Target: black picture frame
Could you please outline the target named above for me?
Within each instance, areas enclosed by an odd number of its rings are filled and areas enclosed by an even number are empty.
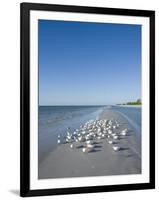
[[[20,19],[21,31],[20,29],[21,39],[21,53],[20,58],[21,72],[20,76],[21,76],[20,90],[21,94],[21,104],[20,111],[21,109],[20,133],[21,131],[20,140],[20,196],[25,197],[31,196],[50,195],[70,194],[83,193],[108,192],[111,191],[136,190],[143,189],[151,189],[155,188],[155,11],[145,10],[140,10],[122,9],[112,8],[90,7],[77,6],[65,5],[59,5],[27,3],[21,3],[20,8],[21,14]],[[56,188],[48,189],[43,189],[31,190],[30,187],[30,135],[29,126],[30,128],[30,55],[30,37],[29,33],[30,27],[30,11],[33,10],[54,11],[67,12],[88,13],[114,15],[149,17],[150,21],[150,64],[150,76],[149,74],[150,82],[150,128],[149,132],[151,132],[150,137],[150,173],[150,178],[149,183],[141,183],[131,184],[99,186],[83,187],[64,188],[54,189]]]

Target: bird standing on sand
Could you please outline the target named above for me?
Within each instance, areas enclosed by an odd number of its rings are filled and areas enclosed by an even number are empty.
[[[73,149],[74,147],[74,145],[72,144],[70,144],[70,148]]]
[[[119,151],[121,148],[118,146],[113,146],[113,150],[115,151]]]
[[[129,129],[125,129],[118,133],[114,130],[118,129],[119,125],[119,124],[116,120],[112,119],[111,120],[101,119],[102,120],[97,119],[95,120],[91,120],[87,121],[84,125],[81,125],[79,129],[73,129],[75,130],[71,132],[71,128],[69,126],[67,129],[65,140],[68,144],[71,149],[75,149],[75,145],[81,143],[83,144],[84,142],[84,147],[82,148],[82,152],[84,153],[88,153],[93,151],[96,147],[95,145],[94,147],[94,140],[107,140],[108,144],[112,145],[113,150],[116,151],[120,151],[121,147],[114,145],[116,140],[120,139],[121,135],[125,136],[127,134],[128,130]],[[57,143],[60,144],[61,144],[61,136],[59,133]]]
[[[121,135],[126,136],[128,131],[127,127],[126,129],[122,130]]]
[[[92,151],[94,147],[93,145],[89,144],[87,146],[82,149],[83,153],[88,153]]]
[[[119,137],[118,135],[114,135],[113,138],[114,139],[116,140],[120,138]]]
[[[113,144],[114,142],[111,140],[108,141],[109,144]]]

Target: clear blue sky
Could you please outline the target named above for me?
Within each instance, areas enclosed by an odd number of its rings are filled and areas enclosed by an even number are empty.
[[[77,22],[70,22],[46,20],[39,20],[39,105],[102,105],[122,103],[136,100],[141,97],[141,25],[110,24]]]

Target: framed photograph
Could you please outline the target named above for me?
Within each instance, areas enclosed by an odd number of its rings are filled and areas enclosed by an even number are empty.
[[[155,12],[147,10],[138,10],[96,7],[88,7],[65,5],[57,5],[22,3],[21,8],[21,169],[20,192],[21,196],[51,195],[129,190],[148,189],[155,188]]]

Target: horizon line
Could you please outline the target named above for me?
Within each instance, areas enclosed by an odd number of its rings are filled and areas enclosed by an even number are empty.
[[[73,105],[69,104],[71,105],[37,105],[40,106],[104,106],[113,105],[117,105],[115,104],[107,104],[105,105],[106,104],[97,105],[91,104],[93,105],[89,104],[83,105],[77,104],[79,105],[75,104],[77,105]]]

